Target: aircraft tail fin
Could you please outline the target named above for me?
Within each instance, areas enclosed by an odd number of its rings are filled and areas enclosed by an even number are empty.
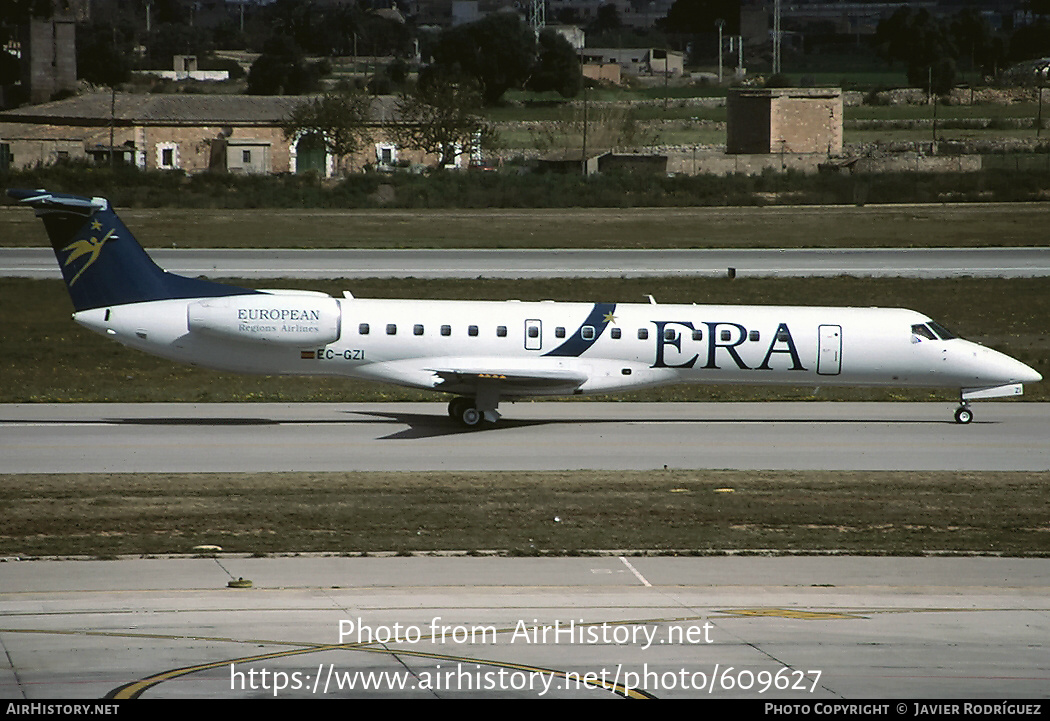
[[[8,196],[32,207],[43,221],[76,311],[145,301],[206,296],[241,295],[255,291],[169,273],[158,267],[122,222],[105,198],[89,198],[40,190],[8,189]]]

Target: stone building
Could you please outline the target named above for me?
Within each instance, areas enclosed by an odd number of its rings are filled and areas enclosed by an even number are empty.
[[[76,49],[75,44],[75,18],[67,14],[46,19],[33,18],[20,29],[22,60],[22,86],[27,89],[30,103],[46,102],[60,92],[73,92],[77,85]]]
[[[727,100],[727,133],[726,152],[730,154],[759,154],[770,153],[793,154],[821,153],[827,155],[841,155],[843,140],[843,107],[841,90],[836,88],[769,89],[731,88]]]
[[[142,95],[102,92],[0,112],[0,144],[11,167],[19,168],[50,164],[63,159],[92,159],[105,163],[112,154],[118,160],[146,170],[181,170],[189,174],[206,171],[254,174],[315,172],[324,177],[332,176],[339,165],[318,137],[309,136],[286,138],[281,126],[297,105],[311,98],[307,96],[279,96],[160,94]],[[342,167],[349,170],[390,167],[400,163],[432,163],[437,160],[418,151],[398,148],[385,134],[382,126],[393,117],[393,97],[379,97],[374,104],[373,145],[344,160]]]

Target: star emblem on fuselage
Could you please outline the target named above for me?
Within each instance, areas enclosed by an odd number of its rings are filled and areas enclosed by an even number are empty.
[[[616,323],[616,317],[613,312],[607,312],[603,317],[603,322],[608,323]]]

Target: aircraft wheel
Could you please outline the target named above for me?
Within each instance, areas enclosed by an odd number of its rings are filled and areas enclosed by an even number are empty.
[[[448,413],[451,419],[459,420],[462,414],[463,410],[471,405],[470,399],[461,396],[457,396],[450,401],[448,407]]]
[[[466,408],[462,408],[458,418],[463,425],[469,428],[475,428],[479,427],[484,419],[484,414],[471,404],[467,404]]]
[[[962,424],[969,424],[973,419],[973,412],[967,406],[961,406],[956,409],[954,416],[957,423]]]

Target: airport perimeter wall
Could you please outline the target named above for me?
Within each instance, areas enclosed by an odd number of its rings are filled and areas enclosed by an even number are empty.
[[[844,172],[873,173],[896,172],[974,172],[992,169],[1007,170],[1050,171],[1050,153],[970,154],[953,154],[933,155],[917,151],[871,156],[843,156],[830,158],[824,153],[802,154],[728,154],[718,151],[660,148],[659,153],[668,155],[668,173],[689,175],[704,174],[724,175],[738,173],[750,175],[772,172],[790,171],[813,173],[828,169],[841,168]]]

